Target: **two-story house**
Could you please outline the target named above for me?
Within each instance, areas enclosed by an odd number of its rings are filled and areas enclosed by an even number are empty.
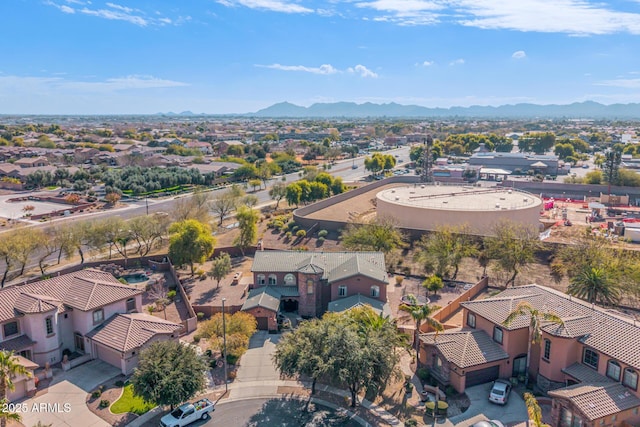
[[[63,353],[75,353],[103,360],[121,369],[124,374],[130,374],[137,363],[137,355],[140,349],[159,339],[177,339],[181,326],[146,314],[139,314],[142,310],[142,291],[121,283],[110,273],[88,269],[29,284],[11,286],[0,290],[0,349],[10,351],[35,363],[36,367],[63,361]],[[28,390],[18,389],[10,398],[21,397]]]
[[[462,303],[464,327],[445,331],[436,338],[434,332],[421,335],[421,361],[429,367],[434,377],[445,385],[451,385],[461,393],[467,387],[501,378],[521,378],[528,375],[542,391],[546,391],[553,399],[552,413],[554,426],[567,427],[584,427],[607,426],[640,425],[640,393],[638,387],[638,376],[640,372],[640,325],[618,312],[603,309],[549,288],[536,285],[508,288],[493,298]],[[522,315],[507,327],[503,323],[520,301],[525,301],[541,312],[553,312],[563,319],[564,324],[543,323],[541,342],[532,346],[529,372],[526,368],[530,318]]]
[[[365,304],[386,315],[390,314],[386,291],[388,277],[382,252],[323,252],[319,253],[296,251],[258,251],[255,255],[252,267],[254,287],[243,307],[243,311],[249,311],[257,317],[260,329],[272,329],[277,310],[296,312],[303,317],[319,317],[327,311],[342,311]],[[267,296],[261,295],[267,292]]]

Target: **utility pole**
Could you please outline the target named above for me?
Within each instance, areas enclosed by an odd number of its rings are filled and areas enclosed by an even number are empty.
[[[423,141],[423,151],[422,166],[421,181],[427,183],[433,182],[433,176],[432,172],[433,160],[431,152],[431,149],[433,145],[433,140],[431,136],[432,135],[428,135]]]

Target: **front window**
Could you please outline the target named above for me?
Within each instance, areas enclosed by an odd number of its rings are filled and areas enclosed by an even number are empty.
[[[610,378],[616,381],[620,380],[621,371],[621,367],[620,366],[617,362],[610,360],[607,364],[607,368],[606,375]]]
[[[262,285],[264,285],[266,283],[265,276],[266,275],[260,274],[258,275],[257,276],[257,284]]]
[[[93,312],[93,323],[96,324],[101,323],[104,319],[104,313],[102,309],[100,309]]]
[[[346,286],[343,285],[338,287],[338,296],[341,297],[345,297],[347,294],[347,286]]]
[[[18,356],[19,355],[27,359],[31,360],[31,350],[24,350],[19,352],[18,351]]]
[[[273,274],[271,275],[269,275],[268,282],[269,285],[276,285],[277,283],[277,276]]]
[[[548,361],[550,360],[551,342],[549,339],[545,339],[544,342],[544,350],[543,359],[547,360]]]
[[[594,351],[590,349],[585,349],[583,356],[583,362],[584,364],[593,368],[597,370],[598,369],[599,355]]]
[[[638,386],[638,373],[632,369],[627,367],[624,371],[623,381],[623,385],[624,385],[635,390],[637,390]]]
[[[314,282],[312,279],[308,279],[307,282],[307,294],[313,294],[314,292]]]
[[[500,328],[496,326],[494,327],[493,336],[493,340],[498,343],[501,344],[502,344],[503,340],[503,330]]]
[[[467,325],[472,328],[476,328],[476,317],[474,313],[468,312],[467,315]]]
[[[45,323],[46,333],[48,335],[52,335],[53,333],[53,318],[50,316],[45,319]]]
[[[370,292],[370,296],[374,298],[378,298],[379,296],[380,290],[379,286],[374,286],[371,286]]]
[[[18,323],[19,322],[15,321],[13,322],[5,323],[3,326],[3,333],[5,338],[15,335],[19,333]]]
[[[126,300],[126,311],[128,312],[132,312],[136,311],[136,306],[134,297]]]
[[[296,279],[294,275],[290,273],[284,276],[284,284],[289,286],[296,285]]]

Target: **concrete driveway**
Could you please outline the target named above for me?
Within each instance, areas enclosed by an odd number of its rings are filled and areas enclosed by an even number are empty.
[[[517,393],[512,391],[509,396],[508,403],[503,406],[498,405],[488,402],[488,396],[492,383],[489,383],[468,388],[465,391],[470,400],[471,405],[465,413],[450,418],[449,421],[457,427],[468,427],[479,421],[486,420],[500,420],[504,425],[525,421],[528,419],[526,407],[523,400]]]
[[[40,421],[53,427],[75,427],[79,426],[94,427],[106,427],[110,425],[91,412],[86,405],[87,393],[93,390],[100,384],[119,375],[122,371],[100,360],[94,360],[66,372],[61,372],[55,375],[46,393],[38,397],[26,399],[20,403],[26,404],[27,411],[22,414],[22,423],[26,426],[34,426]]]
[[[272,361],[272,356],[275,351],[275,346],[280,338],[280,334],[270,334],[266,331],[259,331],[254,334],[250,340],[248,351],[242,356],[235,381],[240,383],[244,382],[267,381],[275,381],[280,380],[280,375]]]

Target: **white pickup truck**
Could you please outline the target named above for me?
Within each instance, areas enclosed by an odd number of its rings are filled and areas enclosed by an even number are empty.
[[[199,419],[206,419],[209,413],[215,410],[213,402],[205,398],[193,403],[186,403],[173,410],[173,411],[161,418],[160,423],[161,427],[183,427]]]

